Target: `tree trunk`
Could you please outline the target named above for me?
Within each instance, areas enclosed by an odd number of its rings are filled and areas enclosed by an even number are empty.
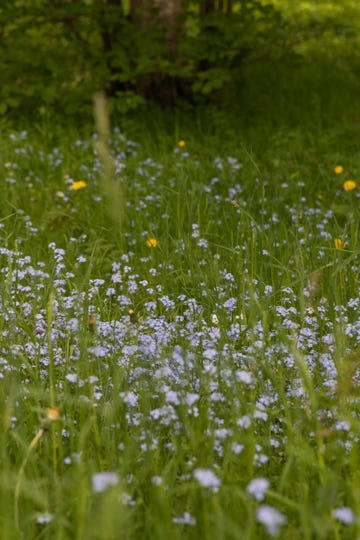
[[[215,1],[213,0],[200,0],[200,9],[199,11],[200,17],[203,17],[215,10]]]
[[[145,28],[150,25],[160,21],[160,22],[164,23],[167,29],[166,34],[166,38],[168,42],[173,40],[182,25],[182,0],[131,0],[130,5],[130,17],[132,22],[137,26],[141,28]]]
[[[116,29],[108,24],[101,24],[101,35],[103,43],[103,48],[105,53],[111,51],[114,46],[117,35]],[[118,12],[116,18],[124,16],[123,8],[121,0],[106,0],[106,2],[102,4],[99,4],[100,10],[99,14],[102,15],[105,13],[109,6],[111,10],[115,10]]]
[[[233,9],[233,0],[227,0],[227,5],[226,12],[229,17],[232,13]]]
[[[182,8],[182,0],[131,0],[130,7],[130,19],[135,26],[141,29],[145,29],[155,24],[162,24],[165,28],[165,42],[171,61],[175,63],[180,61],[180,57],[178,45],[183,29]],[[138,77],[137,86],[137,91],[142,95],[146,97],[156,97],[161,99],[164,103],[169,104],[173,103],[176,99],[177,95],[177,83],[174,78],[165,73],[160,72],[149,75]]]

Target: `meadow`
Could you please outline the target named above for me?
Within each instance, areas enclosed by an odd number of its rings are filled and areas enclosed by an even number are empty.
[[[26,129],[5,126],[1,131],[0,274],[1,307],[0,354],[1,481],[0,538],[9,539],[257,539],[273,537],[297,539],[360,539],[359,390],[360,297],[359,292],[359,178],[360,166],[358,105],[343,76],[341,90],[327,96],[317,88],[309,92],[310,69],[307,79],[297,80],[290,95],[278,85],[252,113],[250,104],[234,118],[216,109],[206,109],[206,114],[175,116],[158,114],[124,119],[107,140],[95,128],[61,127],[46,119]],[[339,80],[339,71],[328,76]]]

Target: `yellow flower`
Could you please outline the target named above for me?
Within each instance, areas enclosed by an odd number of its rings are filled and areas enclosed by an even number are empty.
[[[47,409],[47,414],[45,420],[45,422],[50,423],[54,422],[59,418],[60,412],[60,408],[54,406]]]
[[[334,240],[334,244],[336,249],[343,249],[344,245],[343,241],[339,238],[335,238]]]
[[[158,241],[154,238],[148,238],[146,242],[147,246],[153,248],[157,247],[158,243]]]
[[[349,191],[354,190],[357,186],[356,182],[353,180],[348,180],[344,182],[343,185],[344,190]]]
[[[184,140],[180,140],[178,143],[178,146],[181,148],[185,147],[186,143]]]
[[[335,167],[334,170],[335,174],[342,174],[344,170],[343,166],[339,165]]]
[[[87,185],[86,181],[80,180],[78,181],[73,182],[72,187],[71,185],[72,190],[77,191],[86,187]]]

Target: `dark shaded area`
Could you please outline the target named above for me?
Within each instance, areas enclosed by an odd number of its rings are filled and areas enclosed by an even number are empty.
[[[0,70],[2,77],[0,92],[0,113],[3,118],[35,120],[54,115],[76,119],[92,118],[92,94],[99,89],[106,91],[112,115],[128,113],[152,102],[166,108],[187,110],[212,105],[221,110],[230,109],[250,122],[260,114],[269,115],[274,108],[283,117],[296,99],[308,100],[313,110],[315,100],[327,100],[333,89],[328,83],[330,69],[339,80],[344,76],[347,86],[353,72],[353,90],[359,84],[360,60],[356,55],[358,40],[358,29],[355,23],[358,9],[352,0],[346,0],[340,9],[337,3],[326,3],[327,10],[298,11],[285,0],[276,4],[253,0],[132,0],[128,2],[117,0],[25,0],[6,3],[0,10]],[[309,88],[302,88],[308,78]]]

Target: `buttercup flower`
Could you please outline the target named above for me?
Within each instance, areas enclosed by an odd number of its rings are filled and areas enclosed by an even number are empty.
[[[77,191],[86,187],[87,185],[86,181],[80,180],[78,181],[73,182],[72,187],[71,185],[72,190]]]
[[[354,190],[357,186],[356,182],[352,180],[348,180],[343,183],[343,187],[345,191],[349,191]]]
[[[146,242],[147,246],[153,248],[157,247],[158,243],[156,239],[154,238],[148,238]]]
[[[335,167],[334,170],[335,174],[342,174],[344,170],[343,166],[339,165]]]
[[[341,249],[345,246],[344,245],[343,241],[339,238],[335,238],[334,240],[334,244],[336,249]]]
[[[51,423],[55,421],[59,418],[60,412],[60,411],[59,407],[55,407],[55,406],[47,409],[47,414],[45,420],[46,422]]]
[[[180,140],[179,142],[178,140],[178,146],[181,148],[185,147],[186,143],[184,140]]]

